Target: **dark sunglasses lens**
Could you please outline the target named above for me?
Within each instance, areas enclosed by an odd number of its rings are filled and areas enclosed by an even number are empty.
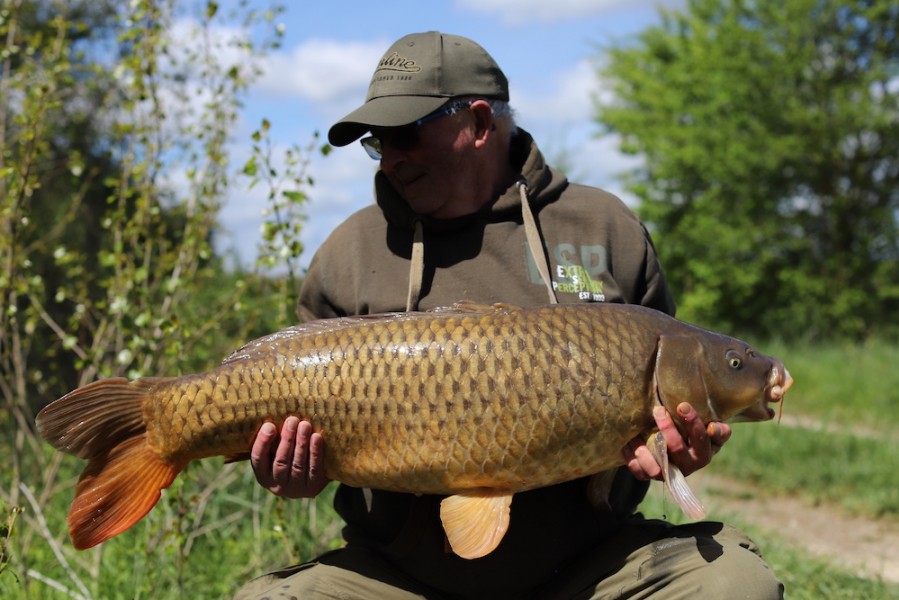
[[[392,128],[387,130],[379,136],[381,140],[382,144],[388,144],[394,148],[401,151],[406,151],[412,149],[418,142],[417,125],[408,125],[403,127]]]

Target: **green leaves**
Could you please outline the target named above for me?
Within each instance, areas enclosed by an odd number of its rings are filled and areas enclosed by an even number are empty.
[[[261,228],[262,240],[258,250],[256,266],[267,271],[286,269],[286,293],[292,294],[291,290],[298,291],[299,275],[297,271],[296,260],[303,251],[300,235],[305,218],[304,209],[309,197],[307,191],[314,183],[307,172],[310,160],[316,151],[318,132],[314,134],[312,140],[304,148],[294,145],[280,152],[273,143],[270,136],[271,123],[267,119],[263,119],[258,129],[251,134],[253,155],[243,166],[242,174],[249,178],[249,190],[262,183],[267,191],[267,204],[263,214],[265,218]],[[325,146],[317,150],[323,155],[328,154]]]
[[[602,73],[616,93],[613,102],[597,106],[597,117],[607,130],[622,136],[622,150],[645,157],[644,165],[628,176],[628,188],[641,198],[640,215],[651,224],[662,261],[680,304],[680,317],[730,329],[793,335],[863,337],[874,332],[899,334],[899,308],[890,286],[874,286],[870,273],[895,273],[899,259],[899,198],[894,185],[899,173],[899,90],[894,81],[899,68],[899,8],[884,2],[813,0],[761,3],[732,0],[693,0],[682,13],[668,13],[662,25],[642,32],[632,44],[612,48]]]
[[[283,283],[236,267],[229,271],[213,246],[219,211],[232,185],[231,142],[244,97],[264,55],[282,36],[273,20],[280,7],[260,16],[241,2],[227,9],[213,2],[177,6],[180,22],[195,27],[183,40],[173,37],[176,2],[140,0],[125,3],[73,0],[69,2],[6,2],[0,10],[0,111],[0,431],[0,496],[13,506],[27,496],[29,518],[0,529],[0,595],[11,589],[13,597],[47,596],[49,586],[75,597],[110,597],[124,589],[184,595],[188,569],[202,581],[192,588],[228,592],[234,583],[226,577],[188,566],[181,538],[171,540],[179,559],[171,568],[158,568],[165,554],[155,542],[172,528],[200,538],[210,533],[200,514],[176,514],[176,524],[147,525],[144,544],[95,555],[90,561],[72,560],[73,549],[63,541],[66,506],[81,465],[52,452],[34,430],[36,410],[78,385],[101,377],[170,375],[209,368],[246,341],[287,324],[289,305]],[[287,185],[278,200],[299,204],[306,193]],[[262,176],[268,165],[251,159],[244,173]],[[295,257],[302,250],[295,238],[284,248]],[[234,552],[241,565],[232,572],[245,568],[247,552]],[[142,559],[151,565],[137,575],[132,567]],[[195,484],[185,484],[185,499],[195,496]]]

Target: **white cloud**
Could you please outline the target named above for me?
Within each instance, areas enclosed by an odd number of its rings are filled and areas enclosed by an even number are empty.
[[[684,0],[510,0],[457,0],[457,4],[460,8],[483,14],[498,15],[502,22],[507,25],[518,26],[533,23],[548,23],[588,17],[620,9],[635,10],[645,10],[660,7],[674,8],[684,5]]]
[[[510,93],[512,106],[518,114],[520,123],[543,122],[560,125],[573,122],[589,121],[592,113],[591,97],[597,90],[597,77],[589,61],[584,59],[565,70],[557,72],[541,89],[549,91],[545,94],[533,95],[513,85]]]
[[[279,96],[295,96],[317,103],[328,103],[351,95],[356,103],[364,97],[373,69],[375,60],[390,43],[382,40],[370,42],[343,42],[321,39],[309,39],[296,46],[288,53],[276,53],[271,56],[264,67],[265,73],[258,85],[258,91]]]

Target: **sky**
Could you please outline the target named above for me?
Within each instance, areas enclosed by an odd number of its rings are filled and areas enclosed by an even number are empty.
[[[609,190],[631,203],[616,176],[635,165],[637,159],[619,154],[614,136],[599,137],[599,126],[591,119],[593,96],[605,93],[595,74],[595,60],[601,59],[603,47],[630,39],[641,30],[660,22],[659,7],[678,8],[684,0],[451,0],[381,1],[306,0],[287,2],[287,10],[278,20],[285,27],[282,47],[263,60],[264,75],[250,88],[233,147],[234,163],[240,166],[249,156],[249,134],[266,118],[272,123],[271,140],[282,150],[291,145],[307,146],[316,130],[325,140],[329,126],[363,103],[368,83],[377,62],[394,41],[409,33],[433,30],[465,36],[482,45],[500,65],[510,82],[510,102],[520,126],[532,133],[551,164],[565,163],[568,179]],[[301,239],[304,247],[299,266],[306,267],[315,251],[336,226],[354,212],[373,202],[371,181],[377,166],[356,143],[335,150],[326,157],[314,156],[307,172],[314,178]],[[246,265],[254,261],[266,199],[261,185],[251,190],[237,190],[227,199],[220,218],[224,230],[218,241],[220,250],[234,251]],[[266,5],[264,0],[251,0],[250,4]]]

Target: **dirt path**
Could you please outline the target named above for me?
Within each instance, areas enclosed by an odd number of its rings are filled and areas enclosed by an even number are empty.
[[[759,497],[757,490],[738,482],[706,475],[699,472],[690,477],[691,485],[709,510],[721,514],[732,514],[769,532],[798,548],[863,577],[899,584],[899,557],[895,552],[899,546],[899,523],[892,521],[875,521],[846,516],[837,508],[829,506],[814,506],[799,499],[788,497]]]
[[[847,516],[837,507],[829,505],[814,505],[798,498],[782,496],[771,497],[761,496],[758,489],[735,480],[725,479],[700,471],[690,477],[690,484],[709,510],[722,514],[731,514],[784,540],[789,544],[863,577],[899,584],[899,521],[873,520]],[[781,426],[827,431],[835,428],[812,418],[798,415],[784,415]],[[850,432],[859,437],[877,438],[895,434],[863,428],[856,428]],[[838,431],[847,432],[844,425]]]

